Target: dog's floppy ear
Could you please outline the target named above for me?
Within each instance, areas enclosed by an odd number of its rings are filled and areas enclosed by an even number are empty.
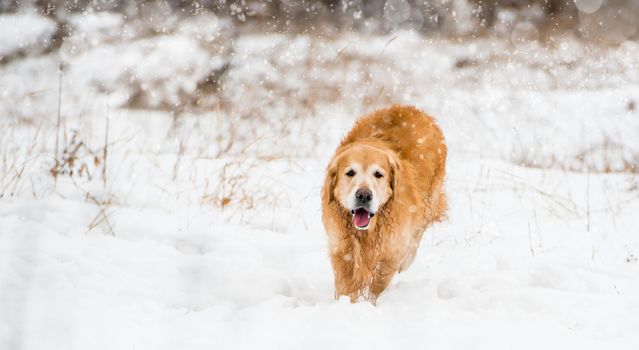
[[[400,166],[399,160],[396,154],[392,153],[388,153],[388,160],[390,167],[390,182],[391,190],[395,191],[398,188],[399,184],[399,180],[400,176],[399,172],[401,171]]]
[[[337,178],[337,160],[333,159],[329,165],[327,169],[326,176],[323,187],[322,192],[322,197],[324,202],[328,203],[334,201],[334,189],[336,184]]]

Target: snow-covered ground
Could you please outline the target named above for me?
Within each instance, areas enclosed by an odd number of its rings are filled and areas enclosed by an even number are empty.
[[[425,39],[409,31],[376,38],[349,34],[336,38],[255,34],[236,36],[225,21],[196,18],[163,35],[141,35],[114,14],[72,18],[76,31],[57,54],[32,51],[0,67],[0,349],[292,349],[307,348],[564,349],[639,348],[639,72],[639,44],[631,41],[614,48],[590,47],[569,36],[555,46],[480,39],[464,42]],[[392,102],[412,103],[437,116],[449,143],[447,190],[450,198],[449,219],[427,231],[415,263],[396,279],[375,305],[334,300],[331,272],[320,215],[319,191],[326,163],[338,141],[359,114]],[[55,28],[35,23],[25,40],[0,41],[0,54],[22,50]],[[207,94],[200,84],[211,73],[220,90]],[[11,16],[0,16],[0,30],[25,21]],[[58,97],[61,92],[61,124],[57,126]]]

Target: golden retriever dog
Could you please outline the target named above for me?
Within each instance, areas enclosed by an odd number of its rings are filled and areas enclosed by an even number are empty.
[[[362,297],[374,303],[389,284],[395,273],[405,271],[413,261],[423,233],[432,223],[443,219],[447,208],[447,199],[443,189],[447,149],[442,132],[431,116],[411,106],[395,105],[361,117],[350,132],[341,142],[328,166],[322,192],[322,220],[328,236],[329,252],[335,279],[335,298],[346,295],[353,303]]]

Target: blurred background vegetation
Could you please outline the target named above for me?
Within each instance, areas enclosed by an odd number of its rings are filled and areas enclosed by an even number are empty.
[[[572,32],[587,40],[613,44],[638,38],[639,1],[635,0],[368,0],[165,0],[158,1],[92,0],[55,1],[38,0],[1,0],[0,12],[11,13],[30,8],[57,20],[60,25],[58,38],[65,37],[65,14],[107,11],[121,13],[131,20],[142,20],[147,23],[155,24],[157,30],[165,30],[181,16],[196,15],[205,12],[213,13],[218,17],[231,19],[235,27],[244,30],[258,30],[262,32],[330,34],[345,30],[373,34],[384,34],[400,29],[409,29],[430,35],[465,37],[510,35],[516,23],[525,22],[535,27],[534,39],[551,40],[560,33]]]

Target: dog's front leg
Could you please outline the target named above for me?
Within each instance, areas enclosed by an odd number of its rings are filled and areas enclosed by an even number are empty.
[[[369,299],[375,304],[377,298],[387,287],[398,269],[399,264],[395,261],[390,259],[382,259],[377,266],[373,279],[370,290],[370,294]]]
[[[337,253],[338,254],[331,254],[331,261],[334,275],[335,293],[335,298],[338,299],[343,295],[349,296],[351,302],[355,302],[359,295],[359,288],[354,278],[354,266],[353,261],[346,258],[345,260],[345,255]]]

